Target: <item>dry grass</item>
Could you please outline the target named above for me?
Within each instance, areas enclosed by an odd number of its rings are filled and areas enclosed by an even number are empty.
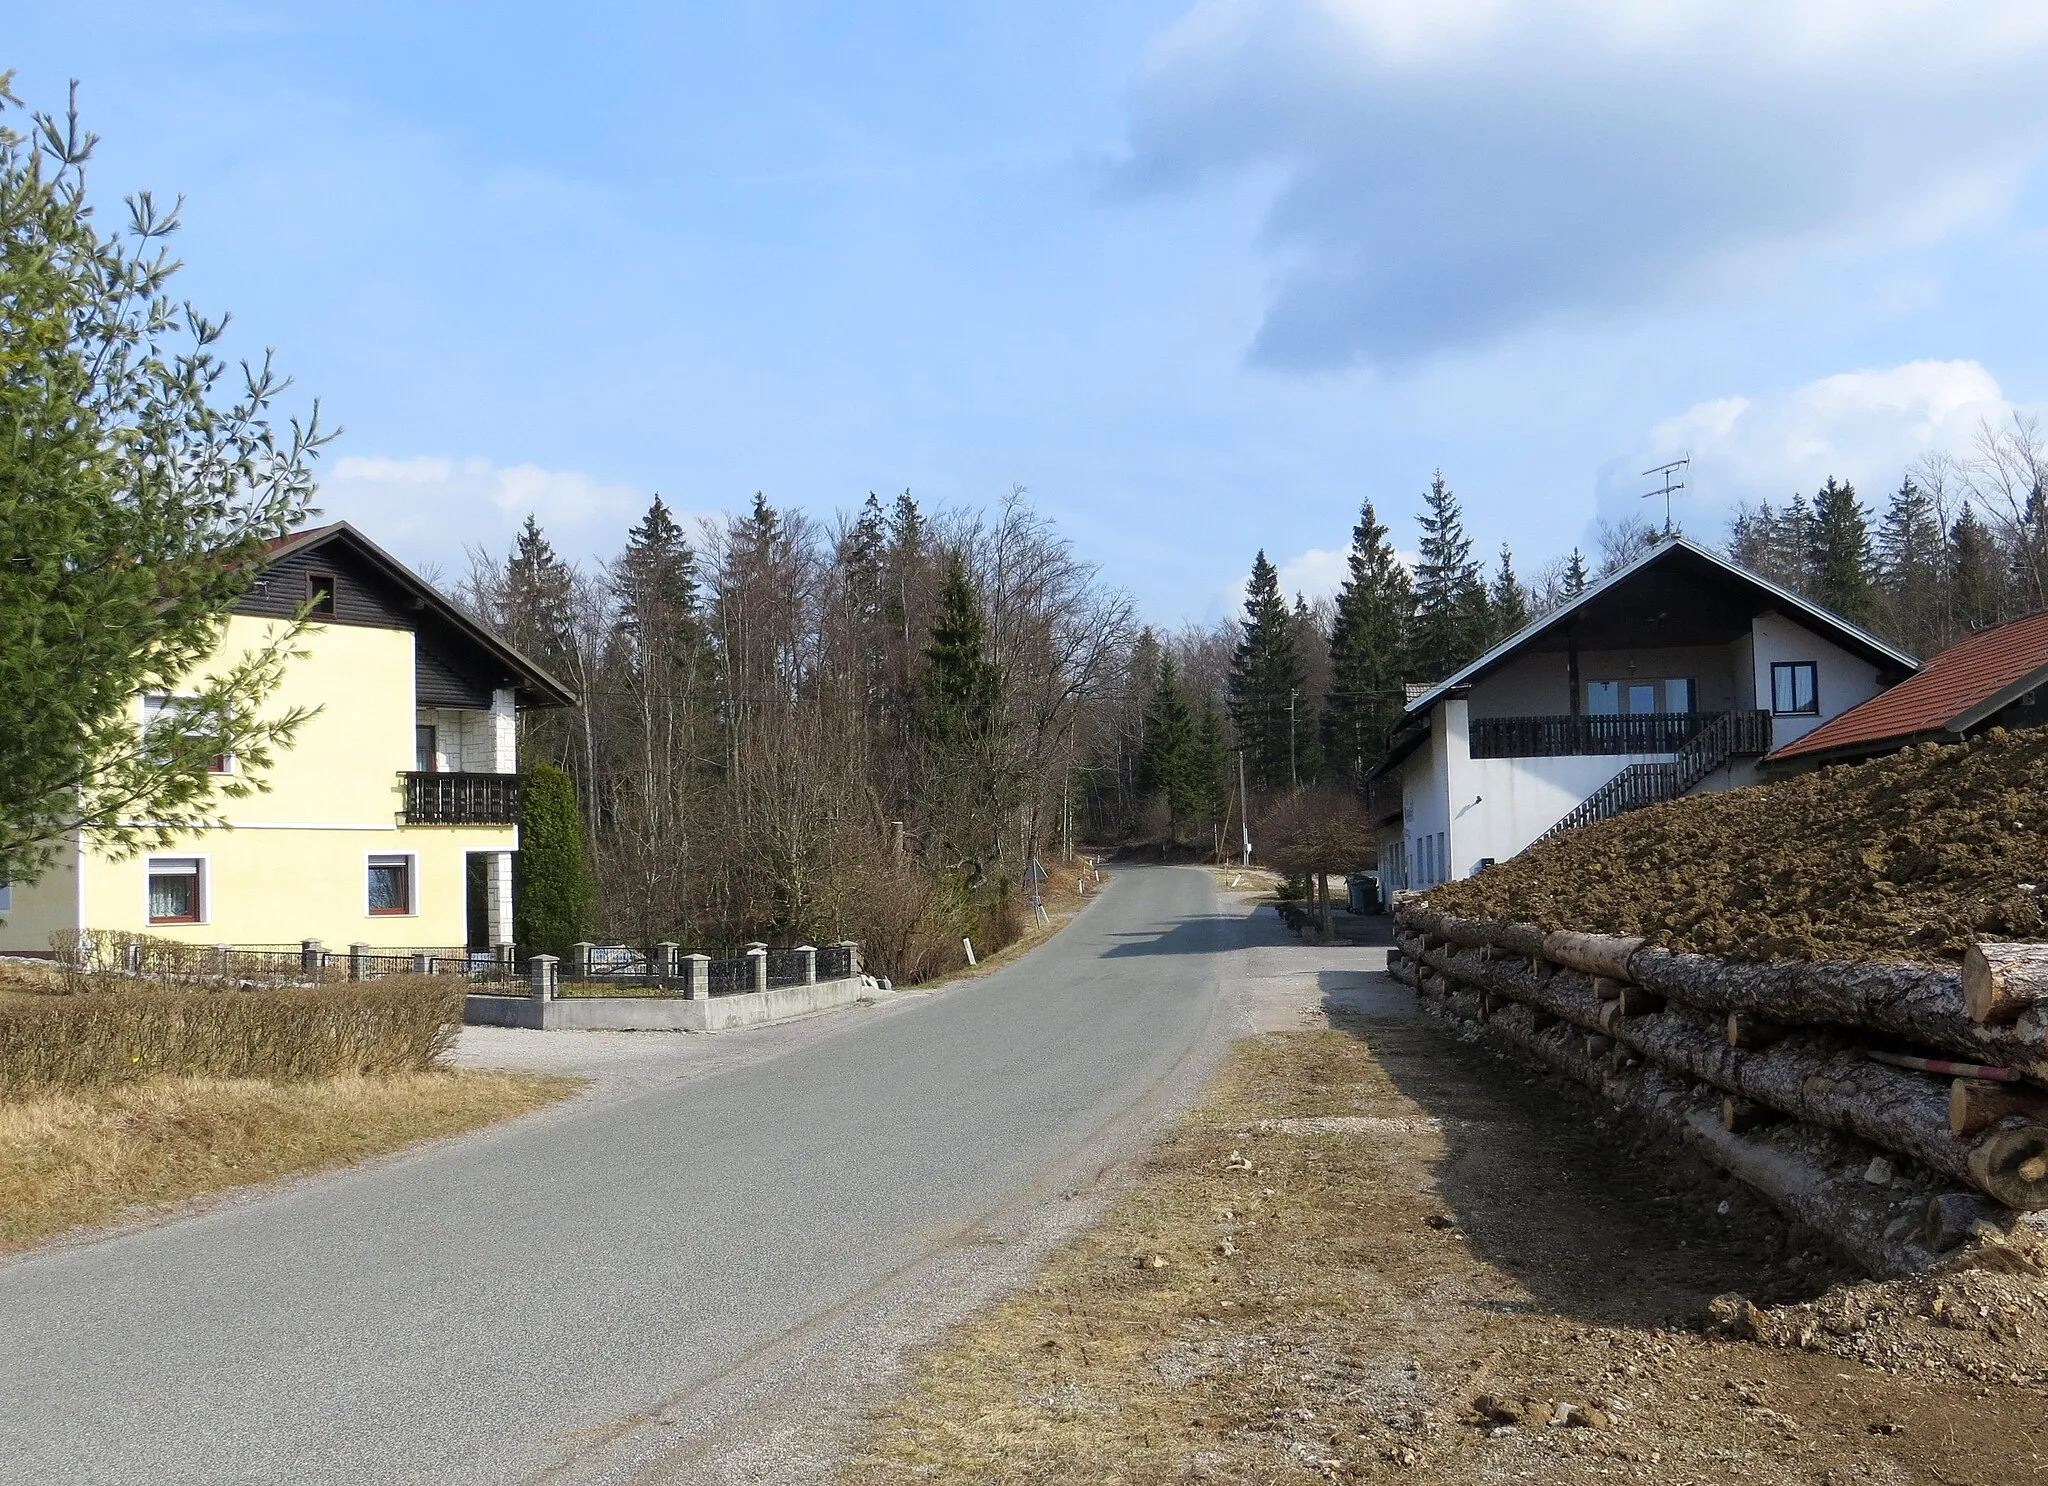
[[[460,1133],[538,1108],[577,1089],[579,1080],[497,1073],[411,1072],[382,1077],[351,1076],[286,1084],[244,1079],[183,1078],[55,1093],[0,1103],[0,1251],[24,1248],[70,1230],[103,1224],[138,1211],[281,1177],[353,1164],[423,1140]]]
[[[1703,1175],[1673,1154],[1631,1154],[1599,1128],[1587,1103],[1429,1025],[1376,1023],[1371,1041],[1339,1030],[1272,1036],[1240,1044],[1210,1101],[1150,1152],[1135,1188],[1101,1223],[1054,1257],[1029,1289],[958,1329],[926,1362],[841,1475],[844,1486],[1237,1483],[1526,1481],[1565,1486],[1601,1479],[1662,1483],[1952,1482],[2033,1479],[2048,1465],[2038,1390],[1917,1365],[1896,1368],[1718,1338],[1673,1320],[1700,1314],[1720,1289],[1789,1297],[1818,1288],[1830,1271],[1733,1185],[1674,1192]],[[1566,1402],[1584,1427],[1549,1427]]]
[[[918,989],[931,989],[987,975],[1010,964],[1059,932],[1096,898],[1110,880],[1109,872],[1093,872],[1082,859],[1048,865],[1049,880],[1040,887],[1048,921],[1038,924],[1026,906],[1021,929],[1014,938],[996,950],[985,954],[977,943],[977,964],[971,967],[962,965],[917,983]]]
[[[305,1079],[418,1071],[431,1067],[459,1029],[465,984],[457,979],[420,977],[330,987],[247,991],[174,989],[107,981],[77,995],[0,995],[0,1094],[11,1095],[178,1077]]]

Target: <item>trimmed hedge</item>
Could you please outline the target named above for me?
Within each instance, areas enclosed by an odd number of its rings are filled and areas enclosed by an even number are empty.
[[[334,987],[233,991],[123,989],[17,999],[0,1006],[0,1097],[42,1090],[99,1086],[163,1077],[195,1076],[299,1081],[345,1074],[385,1074],[429,1068],[449,1049],[460,1026],[465,983],[444,978],[405,978]]]

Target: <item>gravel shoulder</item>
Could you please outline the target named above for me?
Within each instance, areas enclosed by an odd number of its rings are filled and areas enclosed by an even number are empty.
[[[1757,1200],[1663,1144],[1625,1145],[1593,1099],[1417,1012],[1405,990],[1304,947],[1253,951],[1245,985],[1262,1030],[1238,1042],[1208,1093],[1158,1141],[1101,1219],[1054,1252],[1025,1286],[945,1337],[861,1440],[842,1484],[1267,1481],[2003,1482],[2037,1478],[2048,1465],[2041,1366],[2048,1339],[2042,1276],[2030,1255],[2015,1256],[2012,1273],[1936,1277],[1908,1286],[1863,1286]]]

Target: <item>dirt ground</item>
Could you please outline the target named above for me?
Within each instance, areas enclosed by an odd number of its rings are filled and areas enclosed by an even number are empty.
[[[875,1423],[843,1486],[885,1483],[1518,1482],[2005,1483],[2048,1474],[2048,1319],[2040,1274],[1977,1273],[1863,1286],[1748,1193],[1668,1145],[1625,1146],[1594,1097],[1427,1016],[1389,1015],[1242,1041],[1208,1098],[1148,1155],[1135,1187],[1102,1222],[1054,1258],[1032,1286],[954,1333]]]
[[[1429,891],[1430,905],[1460,915],[1504,918],[1556,929],[1645,935],[1652,943],[1745,961],[1853,959],[1956,961],[1973,940],[2048,938],[2048,824],[2038,808],[2048,789],[2048,729],[1990,733],[1948,748],[1929,744],[1854,767],[1838,767],[1759,787],[1689,797],[1584,827],[1465,880]]]

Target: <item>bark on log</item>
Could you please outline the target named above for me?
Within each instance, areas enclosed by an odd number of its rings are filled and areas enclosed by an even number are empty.
[[[1717,1012],[1747,1011],[1778,1023],[1866,1028],[1950,1051],[1974,1061],[2015,1067],[2048,1086],[2048,1003],[2025,1012],[2010,1026],[1978,1024],[1965,1006],[1960,972],[1922,964],[1850,963],[1747,965],[1662,949],[1640,948],[1617,966],[1613,947],[1628,941],[1617,936],[1542,934],[1530,925],[1459,919],[1453,922],[1463,940],[1481,940],[1521,953],[1546,956],[1594,974],[1615,975],[1679,1002]],[[1420,927],[1447,917],[1404,904],[1398,911],[1401,921]],[[1572,944],[1574,960],[1549,951]]]
[[[1962,967],[1963,994],[1968,1014],[1979,1023],[2004,1024],[2015,1020],[2036,1003],[2048,999],[2048,943],[1985,943],[1973,944],[1966,952]]]
[[[1527,925],[1462,918],[1433,910],[1418,899],[1397,906],[1397,920],[1415,929],[1466,947],[1490,945],[1515,954],[1536,955],[1542,952],[1543,931]]]
[[[1634,980],[1630,967],[1630,960],[1643,944],[1642,938],[1567,932],[1560,931],[1546,935],[1543,940],[1542,954],[1548,959],[1585,973],[1623,981]]]
[[[2013,1027],[1989,1026],[1975,1022],[1964,1007],[1959,974],[1926,965],[1870,963],[1741,965],[1701,956],[1645,948],[1632,959],[1633,981],[1676,1002],[1719,1013],[1747,1012],[1784,1024],[1837,1026],[1884,1032],[1906,1041],[1954,1051],[1973,1061],[2017,1067],[2036,1080],[2048,1081],[2048,1047],[2043,1047],[2043,1017],[2038,1013],[2024,1016]]]
[[[1955,1248],[1971,1237],[1975,1226],[1980,1221],[1998,1224],[2007,1211],[1976,1192],[1949,1192],[1934,1195],[1928,1199],[1921,1227],[1922,1242],[1933,1252],[1942,1253]]]
[[[1602,975],[1595,975],[1592,981],[1594,992],[1602,1001],[1611,1001],[1619,998],[1628,983]]]
[[[2037,1122],[2048,1122],[2048,1094],[2027,1086],[1974,1078],[1956,1078],[1950,1086],[1949,1121],[1951,1130],[1960,1136],[1976,1135],[2009,1117],[2018,1116]]]
[[[1918,1195],[1904,1199],[1860,1180],[1870,1152],[1819,1132],[1806,1132],[1804,1139],[1773,1138],[1794,1127],[1784,1126],[1771,1137],[1735,1134],[1720,1127],[1718,1101],[1671,1072],[1649,1065],[1622,1073],[1583,1052],[1576,1032],[1562,1023],[1546,1031],[1535,1031],[1528,1007],[1509,1008],[1485,1026],[1485,1034],[1502,1038],[1550,1067],[1599,1092],[1668,1135],[1675,1136],[1759,1192],[1780,1211],[1820,1233],[1850,1260],[1875,1276],[1890,1277],[1921,1272],[1938,1257],[1922,1238],[1927,1199]]]

